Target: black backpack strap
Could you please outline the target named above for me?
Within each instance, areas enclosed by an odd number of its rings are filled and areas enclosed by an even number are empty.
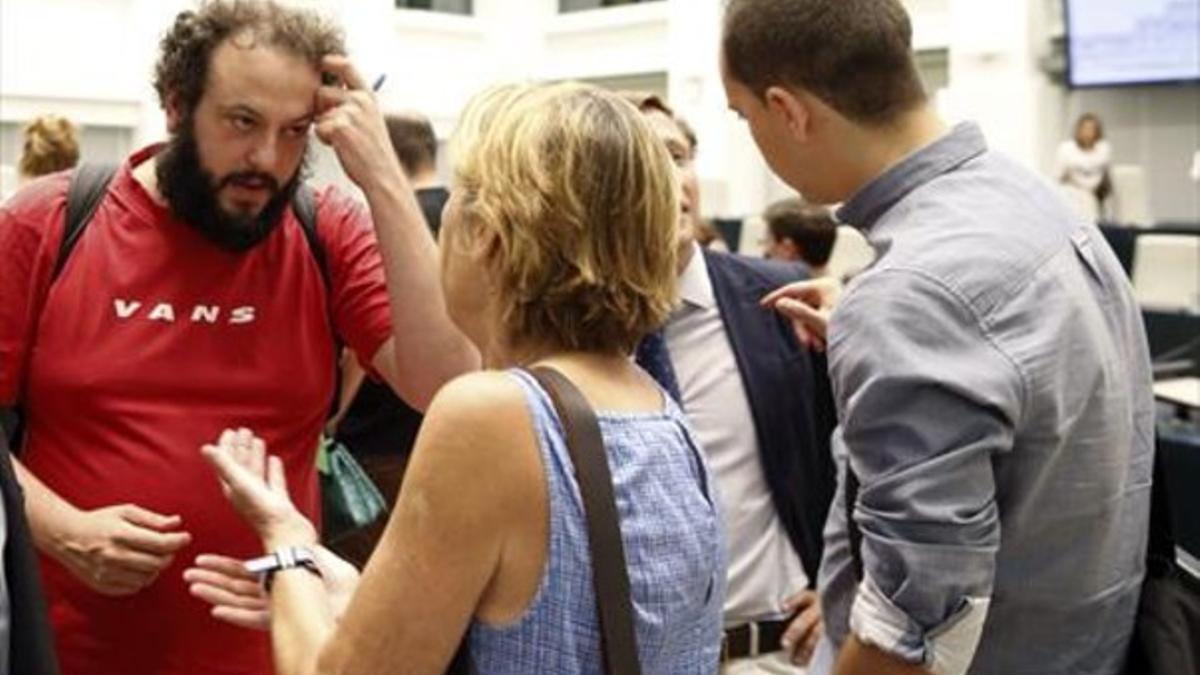
[[[63,236],[51,280],[57,279],[72,251],[95,212],[107,193],[108,187],[117,171],[117,166],[102,164],[83,164],[76,168],[72,175],[67,195],[67,202]]]
[[[332,279],[324,246],[320,240],[317,229],[317,207],[314,194],[311,188],[305,184],[301,184],[294,195],[292,207],[309,246],[311,253],[320,270],[327,292],[332,292]]]
[[[107,189],[118,169],[117,165],[99,164],[82,164],[72,172],[67,193],[63,235],[50,281],[51,285],[60,275],[72,251],[107,193]],[[0,433],[10,441],[14,455],[20,450],[24,434],[24,418],[19,403],[13,408],[0,410]]]
[[[332,298],[333,284],[325,249],[319,237],[317,229],[317,206],[314,193],[308,185],[302,183],[298,188],[293,198],[292,207],[309,247],[311,253],[320,271],[328,299]],[[338,334],[333,320],[332,307],[329,322],[335,345],[334,367],[335,379],[328,417],[332,418],[336,415],[340,406],[340,396],[342,384],[342,373],[340,367],[340,359],[343,343]]]

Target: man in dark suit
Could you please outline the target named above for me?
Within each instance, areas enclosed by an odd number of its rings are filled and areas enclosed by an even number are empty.
[[[788,322],[761,307],[760,300],[778,285],[806,277],[804,267],[701,250],[692,237],[699,212],[699,194],[692,162],[696,148],[669,108],[654,96],[631,96],[669,150],[679,169],[681,192],[679,276],[680,305],[661,332],[648,337],[638,349],[638,360],[681,404],[704,451],[721,500],[728,550],[728,567],[722,673],[801,673],[821,632],[819,603],[813,590],[821,555],[822,531],[836,481],[828,443],[836,420],[823,356],[801,346]]]
[[[25,517],[23,495],[14,475],[6,437],[0,433],[0,544],[3,549],[3,574],[0,578],[0,675],[54,675],[59,672],[53,646],[33,543]]]

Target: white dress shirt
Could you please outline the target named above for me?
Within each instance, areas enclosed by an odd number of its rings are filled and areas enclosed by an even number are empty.
[[[679,278],[680,305],[663,330],[682,395],[682,406],[705,453],[717,487],[728,548],[728,569],[724,619],[727,627],[752,621],[784,618],[783,601],[806,587],[808,580],[775,509],[765,477],[749,402],[728,335],[726,334],[704,258],[697,245],[691,260]]]

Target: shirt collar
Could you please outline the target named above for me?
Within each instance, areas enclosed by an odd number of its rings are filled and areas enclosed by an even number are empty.
[[[697,243],[692,244],[693,253],[689,262],[678,278],[678,291],[683,305],[705,309],[715,307],[715,297],[705,258],[701,248]]]
[[[957,125],[948,133],[930,144],[912,153],[858,190],[837,212],[837,220],[864,230],[870,229],[888,210],[910,192],[939,176],[984,153],[987,149],[986,142],[977,124],[966,122]]]

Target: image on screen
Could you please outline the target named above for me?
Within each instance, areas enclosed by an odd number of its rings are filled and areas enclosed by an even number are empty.
[[[1068,59],[1070,85],[1079,87],[1200,80],[1200,0],[1064,0],[1066,4]]]

